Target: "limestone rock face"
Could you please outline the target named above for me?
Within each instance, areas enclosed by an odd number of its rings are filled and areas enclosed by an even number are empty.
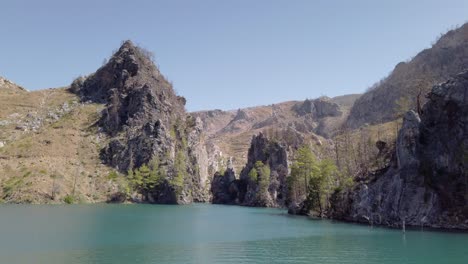
[[[427,185],[434,189],[440,199],[440,202],[443,209],[447,209],[460,219],[468,219],[468,71],[465,71],[449,81],[436,86],[432,90],[428,95],[429,101],[423,108],[419,142],[419,150],[418,155],[420,163],[420,173]]]
[[[196,201],[202,201],[207,198],[200,193],[206,180],[201,181],[198,167],[198,158],[202,157],[197,151],[198,138],[201,134],[200,127],[194,120],[187,118],[185,110],[185,98],[176,95],[171,85],[159,71],[148,52],[136,46],[130,41],[126,41],[107,63],[87,78],[82,77],[75,80],[71,86],[71,90],[81,96],[83,102],[89,101],[106,104],[98,124],[99,128],[110,136],[110,141],[101,151],[101,159],[106,163],[124,172],[130,169],[138,168],[156,158],[165,176],[164,183],[142,195],[148,202],[163,203],[191,203],[196,195]],[[176,181],[178,186],[173,186]]]
[[[207,149],[207,145],[205,141],[205,135],[203,129],[203,123],[199,117],[188,116],[189,123],[192,122],[193,126],[188,134],[188,152],[191,164],[190,168],[195,169],[192,171],[193,185],[192,193],[194,202],[207,202],[211,199],[210,184],[211,178],[209,174],[210,160],[209,150]]]
[[[338,197],[334,197],[331,216],[336,218],[360,222],[380,224],[397,227],[403,224],[415,226],[426,226],[438,228],[447,228],[468,229],[468,125],[468,70],[458,75],[454,78],[442,84],[434,86],[423,109],[421,118],[414,112],[409,112],[405,115],[403,126],[399,133],[396,148],[396,158],[372,181],[361,183],[351,192]]]

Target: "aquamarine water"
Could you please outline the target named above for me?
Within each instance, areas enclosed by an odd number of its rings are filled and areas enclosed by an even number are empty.
[[[196,263],[354,263],[468,263],[468,234],[434,232],[408,231],[404,234],[400,231],[366,226],[288,216],[284,210],[196,204],[185,206],[144,205],[80,205],[54,206],[0,205],[0,263],[68,263],[175,263],[179,264]]]

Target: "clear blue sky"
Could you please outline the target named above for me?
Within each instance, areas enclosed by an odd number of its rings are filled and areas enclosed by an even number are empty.
[[[0,8],[0,74],[31,90],[68,85],[75,77],[94,72],[126,38],[154,52],[162,73],[172,81],[177,92],[187,98],[189,111],[207,109],[228,109],[280,102],[286,100],[312,98],[323,95],[333,96],[350,93],[359,93],[389,73],[398,62],[409,59],[419,51],[430,46],[438,35],[455,25],[468,21],[468,0],[414,1],[393,0],[389,1],[334,1],[212,0],[123,1],[95,0],[66,1],[60,0],[26,1],[2,1]]]

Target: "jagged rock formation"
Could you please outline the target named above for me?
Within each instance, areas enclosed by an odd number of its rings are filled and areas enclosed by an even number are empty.
[[[359,184],[354,191],[346,195],[344,199],[334,199],[332,216],[336,218],[367,223],[371,222],[396,227],[402,225],[403,221],[408,225],[417,226],[428,226],[438,228],[451,228],[468,229],[468,70],[442,84],[434,86],[428,97],[428,101],[423,109],[421,118],[413,111],[408,112],[404,118],[404,123],[399,133],[396,148],[396,157],[375,179]]]
[[[288,173],[288,162],[286,149],[278,143],[269,140],[261,133],[252,138],[251,145],[248,152],[248,159],[247,163],[241,172],[240,178],[236,180],[231,166],[229,166],[224,175],[216,174],[213,180],[211,189],[213,196],[213,203],[237,204],[248,206],[275,207],[284,207],[286,198],[287,188],[286,178]],[[256,162],[260,162],[269,168],[268,175],[263,175],[257,170],[258,178],[252,179],[250,172],[256,169]],[[260,177],[267,177],[267,179],[260,179]]]
[[[126,41],[107,63],[87,78],[81,77],[74,81],[71,86],[71,90],[80,95],[83,101],[90,101],[107,104],[98,123],[99,127],[112,138],[101,152],[101,157],[104,162],[118,169],[123,172],[149,163],[153,159],[157,159],[166,175],[164,183],[145,194],[148,201],[159,203],[188,203],[194,200],[204,200],[203,188],[200,177],[196,154],[197,142],[195,138],[199,136],[201,127],[193,119],[187,119],[185,111],[185,98],[176,95],[171,85],[159,71],[152,61],[150,54],[146,51],[136,46],[130,41]]]
[[[251,146],[248,152],[248,159],[246,165],[241,172],[240,176],[240,180],[246,182],[246,187],[245,194],[241,194],[240,200],[245,205],[254,206],[283,207],[285,202],[287,189],[286,179],[288,172],[288,159],[286,149],[277,142],[270,141],[261,133],[252,138]],[[270,171],[268,182],[268,192],[262,193],[260,179],[256,182],[251,180],[249,174],[258,161],[269,167]]]
[[[314,118],[322,118],[331,116],[333,117],[340,116],[343,114],[340,109],[339,105],[333,102],[327,97],[320,97],[320,98],[313,100],[306,99],[302,104],[298,104],[294,106],[294,110],[296,111],[298,115],[310,115]]]
[[[240,131],[244,128],[250,126],[250,124],[254,119],[250,117],[247,111],[243,109],[238,109],[237,113],[236,114],[232,119],[221,131],[222,132],[227,133],[231,133]]]
[[[468,68],[468,24],[465,24],[457,29],[449,31],[444,35],[430,48],[422,51],[409,61],[398,63],[389,76],[378,83],[367,92],[362,95],[355,103],[351,110],[347,123],[348,127],[353,128],[357,128],[367,123],[372,124],[387,122],[396,119],[402,108],[411,109],[416,109],[418,93],[423,95],[435,84],[446,81],[449,78]],[[420,100],[424,100],[424,96],[420,96]]]
[[[238,194],[239,192],[239,187],[242,183],[240,181],[236,180],[236,176],[231,164],[229,164],[227,169],[223,174],[216,172],[211,183],[212,203],[215,204],[239,204]]]
[[[193,179],[193,186],[194,190],[192,194],[194,202],[205,202],[209,201],[211,197],[210,186],[211,177],[210,170],[211,165],[210,162],[210,153],[212,156],[215,152],[208,153],[210,150],[206,143],[203,128],[203,123],[199,117],[190,116],[186,119],[193,123],[193,127],[188,134],[188,155],[190,159],[191,167],[195,168]]]

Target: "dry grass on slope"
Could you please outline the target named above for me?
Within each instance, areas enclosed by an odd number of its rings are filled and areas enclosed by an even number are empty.
[[[66,196],[73,196],[75,200],[85,202],[97,202],[106,200],[109,193],[115,191],[116,186],[108,179],[111,169],[101,163],[99,159],[99,150],[102,143],[105,139],[104,135],[100,135],[93,125],[99,118],[99,112],[103,105],[95,104],[80,104],[77,97],[64,89],[50,89],[17,95],[0,95],[0,105],[5,106],[0,109],[0,120],[7,121],[4,126],[0,126],[0,140],[4,145],[0,150],[0,197],[4,202],[23,203],[58,203],[63,202]]]

